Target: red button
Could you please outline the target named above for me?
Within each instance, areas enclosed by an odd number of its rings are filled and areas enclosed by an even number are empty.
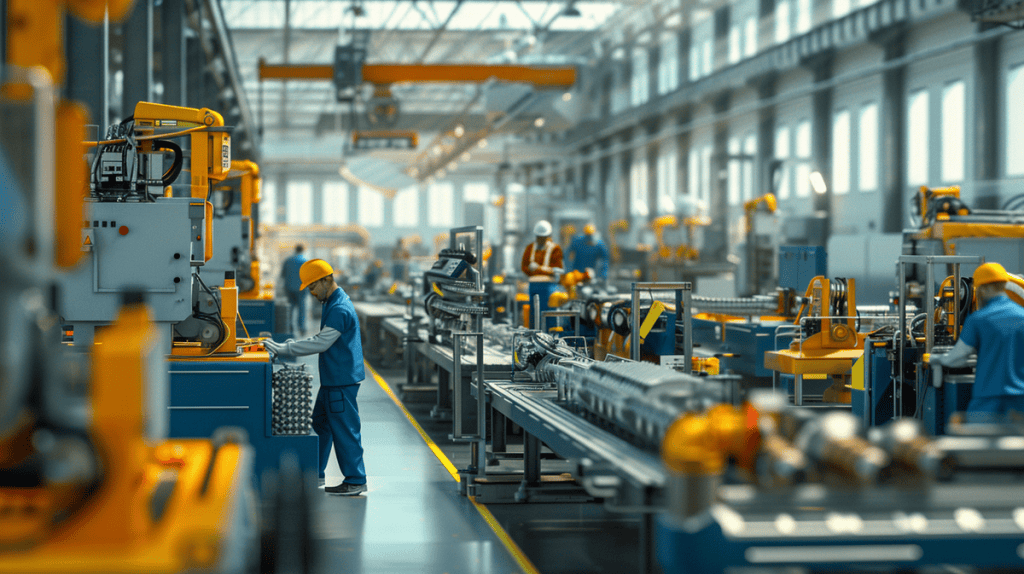
[[[119,234],[123,236],[128,234],[130,229],[126,226],[121,226],[119,229]]]

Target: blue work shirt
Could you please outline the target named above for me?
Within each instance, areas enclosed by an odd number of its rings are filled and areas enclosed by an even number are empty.
[[[304,263],[309,260],[301,253],[297,253],[285,260],[283,267],[282,274],[285,284],[286,291],[292,294],[301,293],[300,287],[302,282],[300,275],[300,269]]]
[[[339,332],[340,336],[333,345],[319,355],[320,386],[343,386],[357,384],[364,380],[365,374],[358,317],[349,296],[340,287],[331,294],[323,305],[321,328],[330,327]]]
[[[977,349],[978,355],[973,397],[992,397],[1004,395],[1024,395],[1024,309],[1004,295],[992,299],[981,309],[971,314],[965,322],[960,338],[965,344]]]
[[[606,279],[608,275],[608,263],[609,259],[608,250],[603,241],[596,238],[592,244],[584,234],[574,236],[567,255],[569,270],[583,271],[589,268],[594,269],[599,278]],[[597,263],[600,258],[601,264],[599,268]]]

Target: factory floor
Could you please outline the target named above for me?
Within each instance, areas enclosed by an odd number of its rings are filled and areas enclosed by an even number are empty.
[[[358,397],[369,492],[358,497],[318,496],[314,508],[314,536],[318,545],[319,573],[500,573],[637,572],[638,521],[635,516],[612,514],[597,503],[541,504],[493,504],[485,506],[459,494],[458,484],[450,471],[467,466],[469,448],[446,440],[452,425],[429,418],[430,404],[409,402],[407,410],[393,394],[406,375],[404,369],[369,370]],[[343,481],[333,454],[326,473],[328,486]],[[316,356],[300,358],[314,374],[314,397],[319,386]]]

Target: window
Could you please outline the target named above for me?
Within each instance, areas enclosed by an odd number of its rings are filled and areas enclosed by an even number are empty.
[[[366,227],[380,227],[384,225],[384,200],[382,195],[369,188],[360,186],[358,194],[358,223]]]
[[[261,224],[266,224],[271,225],[276,223],[277,207],[276,186],[276,182],[263,180],[261,191],[261,199],[259,205],[259,220]]]
[[[832,145],[833,149],[832,160],[832,187],[835,194],[847,194],[850,190],[850,161],[851,141],[850,114],[848,110],[843,110],[835,114],[832,133]]]
[[[463,196],[465,202],[482,203],[488,203],[490,199],[490,186],[486,183],[476,183],[468,183],[463,186]]]
[[[812,22],[812,9],[811,0],[797,0],[796,31],[797,34],[801,34],[810,30]]]
[[[1021,104],[1024,100],[1024,64],[1008,71],[1007,78],[1007,105],[1006,170],[1008,176],[1024,175],[1024,128],[1024,108]]]
[[[775,157],[782,162],[775,174],[775,180],[772,185],[776,185],[775,190],[778,200],[787,199],[791,194],[791,189],[792,185],[790,176],[791,168],[791,163],[787,161],[790,156],[790,129],[784,126],[777,129],[775,139]]]
[[[733,24],[730,29],[729,34],[729,60],[730,64],[734,64],[740,61],[742,55],[741,44],[741,34],[739,24]]]
[[[713,45],[711,40],[705,40],[702,51],[703,61],[703,67],[702,76],[710,75],[713,71],[713,58],[714,54],[713,49]]]
[[[794,189],[796,197],[806,197],[810,195],[811,189],[809,179],[811,171],[809,163],[811,152],[812,137],[811,132],[811,124],[809,120],[803,120],[797,125],[796,132],[794,153],[797,160],[794,179]]]
[[[649,100],[649,79],[650,75],[649,54],[646,48],[638,47],[633,50],[631,80],[631,102],[632,106],[637,106],[641,105]]]
[[[756,54],[758,50],[757,38],[758,26],[757,20],[753,15],[746,20],[745,27],[744,50],[744,56],[749,57]]]
[[[664,142],[660,151],[657,162],[657,205],[659,214],[674,214],[676,210],[675,200],[677,185],[677,156],[675,143]]]
[[[844,16],[850,12],[851,8],[851,0],[833,0],[832,4],[833,10],[833,18],[840,18]]]
[[[430,185],[428,189],[428,225],[435,227],[451,227],[454,221],[453,186],[447,183],[439,183]]]
[[[757,152],[757,139],[755,135],[751,134],[745,139],[743,152],[747,157],[743,162],[743,199],[748,200],[754,198],[754,163]]]
[[[323,217],[323,223],[330,225],[341,225],[349,222],[349,200],[348,185],[342,182],[328,182],[324,184],[322,201]]]
[[[290,225],[307,225],[312,223],[313,188],[311,182],[301,181],[288,181],[286,191],[287,206],[286,215],[286,222]]]
[[[700,51],[700,44],[695,41],[691,44],[690,51],[690,62],[689,77],[690,81],[695,81],[701,77],[701,63],[702,61]]]
[[[907,185],[924,185],[928,183],[928,159],[928,126],[928,91],[920,90],[911,94],[908,99],[908,109],[907,120],[908,124],[907,177]]]
[[[957,81],[944,87],[942,94],[942,133],[941,142],[942,152],[941,176],[944,183],[960,182],[964,179],[965,161],[965,104],[964,81]]]
[[[701,180],[700,165],[700,153],[698,147],[691,146],[688,156],[688,182],[687,193],[691,199],[698,198],[700,194],[700,184]]]
[[[728,204],[734,206],[739,204],[741,199],[741,164],[739,160],[731,157],[728,161]],[[741,154],[742,149],[739,137],[733,137],[728,140],[728,152],[729,156],[737,156]]]
[[[419,225],[419,207],[418,202],[419,194],[419,190],[417,186],[409,186],[397,192],[392,202],[393,208],[393,222],[396,227],[413,227]]]
[[[859,189],[863,192],[875,191],[878,187],[878,148],[879,144],[878,105],[873,103],[863,105],[860,111],[858,130],[858,143]]]
[[[661,47],[659,63],[658,94],[665,94],[677,89],[679,85],[679,48],[678,35],[673,32],[665,33]]]
[[[712,183],[711,174],[711,161],[713,150],[712,145],[706,145],[702,151],[701,158],[701,186],[699,198],[701,204],[705,204],[709,203],[710,199]]]
[[[642,217],[647,217],[649,214],[648,202],[649,203],[647,160],[643,153],[636,151],[630,169],[630,212],[633,216]]]
[[[790,27],[790,9],[789,0],[781,0],[776,4],[775,11],[775,41],[778,43],[786,42],[790,37],[791,32]]]

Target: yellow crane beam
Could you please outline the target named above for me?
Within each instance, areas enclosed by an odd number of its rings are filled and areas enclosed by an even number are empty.
[[[576,68],[571,66],[482,65],[446,64],[364,64],[362,68],[362,78],[364,82],[382,85],[407,82],[472,83],[483,83],[491,80],[528,83],[541,88],[569,88],[576,83]],[[262,60],[259,63],[259,80],[333,80],[335,68],[331,65],[269,64]]]

